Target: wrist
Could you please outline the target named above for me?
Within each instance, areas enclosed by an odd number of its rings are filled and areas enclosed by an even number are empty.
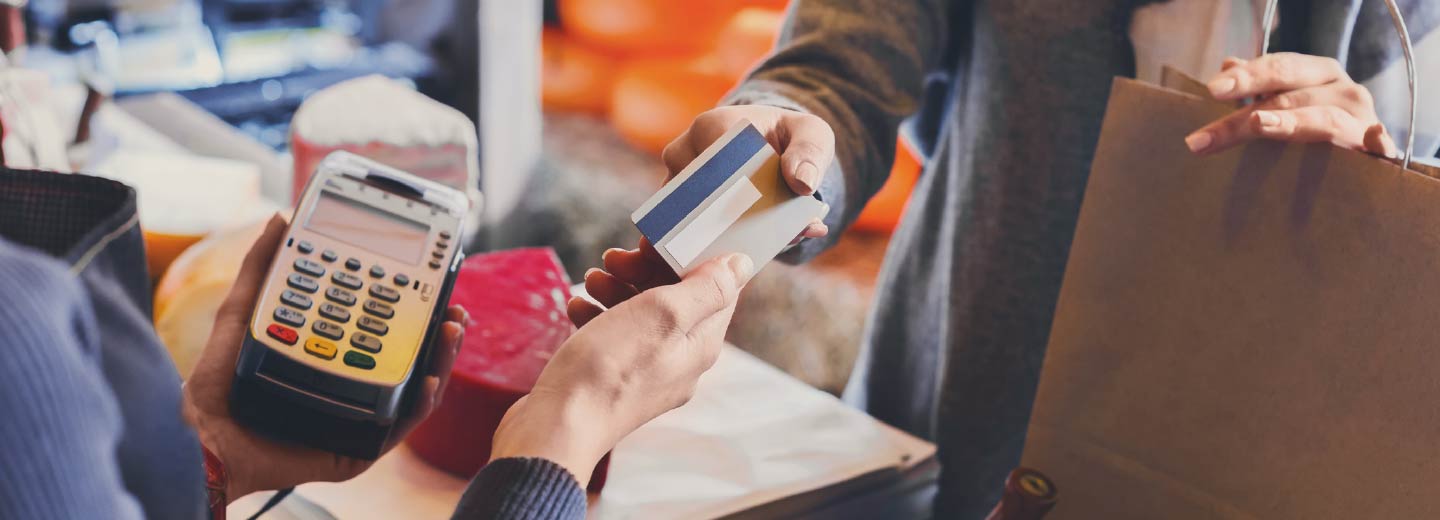
[[[198,411],[192,406],[186,406],[184,416],[196,433],[204,453],[207,477],[207,488],[219,487],[215,492],[223,496],[227,504],[256,490],[246,485],[246,474],[234,458],[227,456],[226,443],[210,426],[210,422],[205,414]],[[219,482],[212,482],[211,475],[217,469]]]
[[[516,402],[505,415],[496,431],[492,445],[491,460],[515,457],[544,458],[567,469],[583,487],[587,485],[595,466],[619,439],[606,419],[608,414],[601,408],[576,395],[561,396],[538,393],[527,396]]]

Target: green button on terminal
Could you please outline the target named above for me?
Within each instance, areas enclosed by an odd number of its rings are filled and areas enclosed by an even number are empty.
[[[345,364],[354,367],[368,370],[374,368],[376,363],[372,356],[356,351],[347,351],[343,359]]]

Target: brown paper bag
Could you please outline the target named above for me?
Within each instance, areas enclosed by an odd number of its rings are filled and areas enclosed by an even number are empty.
[[[1050,475],[1059,487],[1058,519],[1209,519],[1440,518],[1440,404],[1432,400],[1440,388],[1440,180],[1374,157],[1330,146],[1256,142],[1209,158],[1190,154],[1182,141],[1186,134],[1233,109],[1206,99],[1119,78],[1114,83],[1060,297],[1023,462]]]

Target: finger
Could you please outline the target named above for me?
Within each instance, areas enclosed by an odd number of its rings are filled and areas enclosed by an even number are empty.
[[[1221,70],[1222,72],[1234,67],[1235,66],[1246,63],[1246,60],[1237,57],[1228,57],[1223,60],[1221,66]]]
[[[1360,121],[1374,121],[1378,119],[1374,111],[1374,100],[1368,89],[1361,85],[1348,81],[1337,81],[1325,85],[1303,88],[1281,93],[1257,103],[1250,108],[1254,110],[1287,110],[1309,106],[1321,106],[1328,105],[1342,108]]]
[[[675,176],[685,168],[704,150],[729,130],[740,118],[734,111],[735,107],[722,107],[701,114],[694,119],[688,129],[668,145],[662,153],[662,160],[665,164],[669,173],[667,179]],[[762,129],[766,126],[763,121],[751,121]]]
[[[396,420],[394,431],[387,440],[383,451],[387,451],[397,445],[416,427],[437,408],[442,394],[441,380],[435,376],[427,376],[420,382],[421,386],[413,406],[410,411]]]
[[[827,225],[819,219],[813,219],[802,232],[801,236],[805,238],[822,238],[828,235],[829,230]]]
[[[1251,128],[1259,137],[1296,142],[1329,142],[1342,147],[1360,150],[1364,150],[1363,139],[1367,126],[1342,109],[1331,106],[1318,106],[1279,111],[1256,111],[1251,120]]]
[[[448,381],[454,362],[463,343],[465,330],[460,321],[447,321],[441,324],[440,337],[432,356],[428,373],[439,377],[442,388]]]
[[[1305,107],[1289,110],[1270,110],[1240,111],[1197,131],[1186,138],[1187,145],[1194,153],[1207,154],[1218,153],[1236,145],[1258,138],[1264,138],[1294,142],[1328,142],[1351,149],[1364,150],[1363,138],[1367,127],[1343,109],[1329,105]]]
[[[612,308],[639,293],[634,287],[618,279],[612,275],[602,270],[592,268],[585,273],[584,281],[586,292],[596,301],[608,308]]]
[[[458,351],[463,343],[464,329],[460,324],[469,318],[459,306],[451,306],[447,311],[447,321],[442,324],[440,340],[432,354],[430,372],[423,380],[414,404],[410,410],[396,421],[396,434],[391,436],[386,445],[386,450],[395,445],[421,422],[437,409],[442,401]]]
[[[602,263],[605,270],[622,281],[631,285],[641,292],[658,286],[672,284],[680,280],[661,256],[647,240],[642,238],[637,250],[610,249],[602,255]]]
[[[776,128],[780,142],[782,175],[793,192],[802,195],[812,195],[820,186],[822,177],[831,165],[834,155],[834,134],[829,125],[816,116],[800,113],[783,115],[780,125]]]
[[[1273,53],[1242,63],[1238,63],[1216,75],[1207,85],[1212,97],[1223,100],[1232,100],[1269,93],[1284,91],[1325,84],[1348,77],[1339,62],[1331,58],[1292,53]]]
[[[688,334],[697,325],[705,319],[733,305],[741,289],[753,274],[754,265],[752,260],[744,254],[732,254],[706,262],[691,272],[678,283],[648,291],[630,301],[638,303],[644,301],[645,305],[617,305],[616,310],[624,310],[628,313],[643,312],[645,316],[633,316],[638,320],[660,319],[660,328]]]
[[[667,180],[673,177],[683,170],[697,155],[696,149],[691,144],[691,131],[687,130],[667,145],[662,152],[661,157],[668,171]]]
[[[580,297],[572,297],[567,303],[567,315],[571,321],[577,328],[582,327],[589,322],[603,313],[605,311],[595,303]]]
[[[602,255],[602,265],[604,270],[620,280],[637,288],[646,286],[656,275],[656,266],[639,250],[626,250],[617,248],[605,251]]]
[[[1370,153],[1384,157],[1391,158],[1396,158],[1400,155],[1396,145],[1382,123],[1375,123],[1366,129],[1364,140],[1364,150]]]
[[[807,238],[822,238],[828,234],[828,226],[818,219],[814,219],[796,236],[792,240],[787,247],[797,245]]]
[[[469,318],[470,316],[468,312],[463,306],[457,304],[455,305],[450,305],[446,311],[446,321],[458,322],[463,327],[468,327],[470,323]]]
[[[1228,148],[1245,139],[1252,137],[1254,133],[1250,131],[1250,119],[1254,109],[1246,108],[1234,112],[1222,118],[1210,123],[1187,136],[1185,140],[1187,147],[1192,153],[1201,154],[1209,154],[1218,152]]]
[[[283,217],[277,213],[267,223],[265,229],[253,244],[243,260],[233,286],[217,312],[217,317],[248,316],[256,300],[272,260],[275,255],[288,228],[287,224]]]

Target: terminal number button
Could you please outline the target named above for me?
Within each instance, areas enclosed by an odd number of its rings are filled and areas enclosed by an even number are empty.
[[[393,307],[374,300],[367,300],[363,305],[364,310],[368,313],[383,319],[388,319],[394,317],[394,312]]]
[[[326,272],[323,266],[317,262],[303,258],[298,258],[294,261],[293,265],[296,271],[300,272],[313,277],[320,277]]]
[[[327,299],[345,306],[352,306],[356,301],[356,297],[354,294],[337,287],[326,288],[325,295]]]
[[[367,316],[361,316],[357,323],[360,328],[377,336],[384,336],[388,331],[388,325],[383,321]]]
[[[322,317],[342,323],[348,322],[350,318],[350,312],[343,307],[329,303],[324,303],[319,308],[319,312]]]
[[[276,307],[274,314],[275,320],[288,325],[296,327],[303,326],[306,320],[303,314],[295,310],[285,307]]]
[[[312,301],[309,297],[291,290],[286,289],[281,296],[281,301],[286,304],[301,310],[308,310],[312,305]]]
[[[357,276],[348,273],[337,271],[332,275],[332,281],[336,284],[349,289],[359,289],[362,285],[362,280]]]
[[[379,339],[363,332],[355,332],[351,337],[350,341],[353,346],[373,353],[377,353],[381,350],[382,345]]]
[[[338,340],[342,338],[345,330],[339,325],[322,320],[318,320],[313,324],[312,329],[315,333],[330,339]]]
[[[318,285],[316,281],[310,278],[304,276],[298,273],[292,273],[287,278],[287,284],[291,287],[309,293],[315,293],[318,289]]]
[[[395,289],[387,286],[376,284],[371,286],[369,291],[371,296],[393,303],[398,301],[400,297],[399,292]]]

